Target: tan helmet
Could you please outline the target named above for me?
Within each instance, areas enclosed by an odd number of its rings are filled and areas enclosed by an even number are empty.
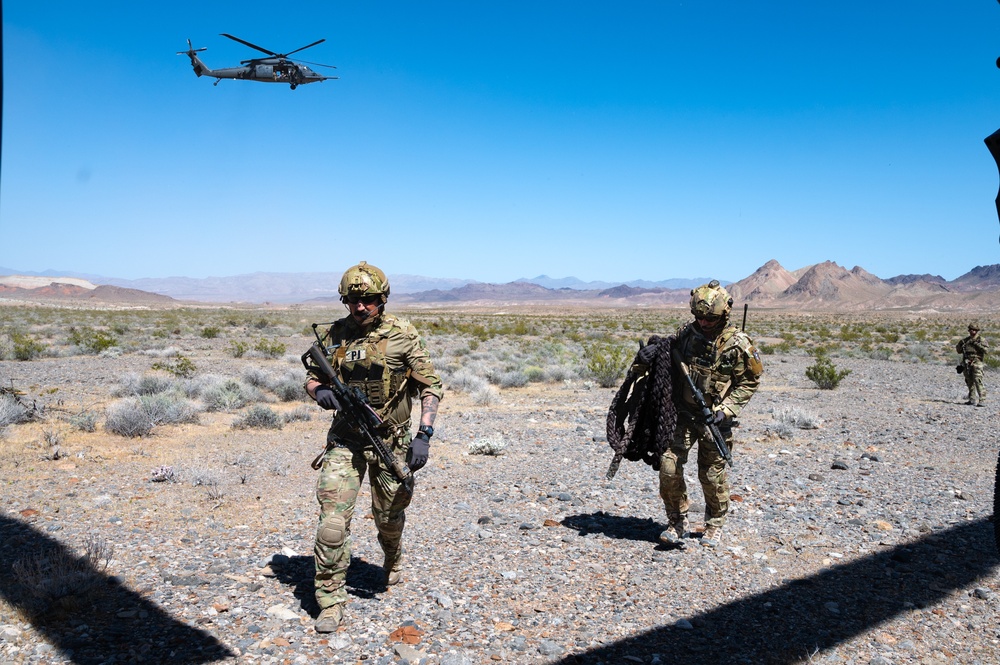
[[[342,301],[346,302],[348,297],[381,296],[381,303],[386,302],[390,292],[389,282],[384,272],[378,268],[361,261],[360,263],[346,270],[342,277],[338,290]]]
[[[690,309],[695,318],[727,318],[732,308],[733,299],[723,286],[717,280],[713,280],[708,283],[691,290]]]
[[[976,332],[980,331],[980,326],[978,322],[971,322],[968,326],[968,330],[971,332],[975,331]]]

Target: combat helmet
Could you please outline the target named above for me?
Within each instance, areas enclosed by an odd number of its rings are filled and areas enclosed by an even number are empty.
[[[968,328],[969,332],[977,332],[981,330],[981,328],[978,322],[974,321],[969,323]]]
[[[360,263],[346,270],[341,279],[338,289],[342,302],[346,303],[349,297],[380,296],[381,304],[386,302],[390,292],[389,282],[384,272],[378,268],[361,261]]]
[[[719,280],[713,280],[708,283],[691,290],[690,309],[696,319],[726,319],[731,311],[733,299],[725,288],[721,286]]]

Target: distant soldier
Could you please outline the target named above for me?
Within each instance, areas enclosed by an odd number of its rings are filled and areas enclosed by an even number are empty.
[[[329,362],[344,384],[359,389],[384,421],[383,439],[399,460],[404,458],[412,472],[426,465],[438,404],[443,395],[442,384],[431,363],[424,342],[409,322],[383,311],[391,289],[383,271],[362,261],[344,272],[338,291],[350,314],[332,324],[323,341],[333,352]],[[320,505],[320,520],[315,542],[315,596],[321,611],[314,628],[319,633],[334,632],[343,620],[343,606],[347,602],[346,575],[351,558],[351,524],[356,502],[366,471],[369,477],[373,517],[384,558],[383,567],[385,585],[399,584],[403,567],[403,535],[405,511],[412,497],[371,445],[359,440],[337,415],[341,407],[331,387],[311,372],[304,387],[322,408],[335,411],[315,492]],[[412,399],[420,399],[420,422],[417,435],[410,437]]]
[[[731,451],[733,442],[732,423],[759,387],[763,366],[758,352],[749,336],[729,322],[733,299],[717,280],[691,290],[690,308],[695,320],[659,343],[647,345],[639,351],[636,361],[638,368],[659,361],[663,354],[656,347],[666,344],[678,352],[714,414],[715,422]],[[729,508],[729,487],[724,458],[698,421],[699,409],[688,386],[675,391],[672,402],[676,405],[677,421],[670,445],[659,459],[659,484],[668,519],[667,529],[659,536],[662,542],[681,547],[688,534],[687,516],[689,503],[683,468],[693,444],[698,443],[698,474],[705,498],[706,529],[700,542],[705,547],[717,547]]]
[[[986,394],[983,379],[984,359],[988,349],[988,343],[979,335],[980,325],[974,322],[969,324],[968,329],[969,335],[957,343],[956,351],[964,357],[962,363],[957,369],[964,374],[968,391],[967,405],[985,406]]]

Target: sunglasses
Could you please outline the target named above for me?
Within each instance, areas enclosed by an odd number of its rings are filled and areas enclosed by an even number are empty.
[[[701,321],[712,323],[719,321],[723,317],[715,315],[708,315],[706,316],[702,316],[696,317],[696,320]]]
[[[360,302],[367,306],[374,304],[379,301],[379,296],[363,296],[359,297],[355,296],[348,296],[346,301],[350,304],[356,304]]]

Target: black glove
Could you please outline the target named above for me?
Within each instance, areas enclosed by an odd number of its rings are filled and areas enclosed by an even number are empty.
[[[424,432],[419,432],[411,441],[407,455],[407,464],[413,473],[425,466],[428,460],[430,444],[429,438]]]
[[[657,344],[647,344],[638,351],[636,358],[638,362],[646,365],[650,365],[657,352]]]
[[[722,426],[726,422],[728,417],[723,410],[720,409],[713,412],[713,424],[717,426]]]
[[[960,374],[964,373],[964,365],[960,364],[956,366],[956,371],[959,375]]]
[[[315,389],[315,397],[318,405],[327,410],[340,410],[340,405],[334,394],[332,389],[330,387],[321,385]]]

